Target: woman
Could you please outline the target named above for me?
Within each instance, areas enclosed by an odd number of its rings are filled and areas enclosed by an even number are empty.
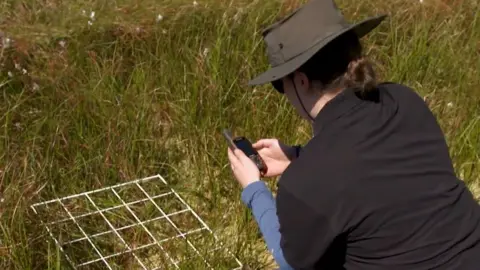
[[[266,162],[269,169],[267,176],[283,175],[279,181],[276,201],[261,179],[258,169],[241,151],[227,151],[234,175],[243,188],[242,200],[252,211],[269,248],[281,269],[447,269],[480,270],[480,208],[463,182],[456,178],[444,137],[433,115],[420,97],[412,90],[402,85],[391,83],[376,84],[373,66],[363,57],[359,39],[377,26],[386,16],[375,17],[353,25],[347,24],[333,2],[329,0],[312,0],[303,7],[265,31],[264,36],[272,68],[252,81],[252,85],[271,82],[276,90],[285,95],[301,116],[312,123],[314,136],[299,152],[274,139],[261,140],[254,145]]]

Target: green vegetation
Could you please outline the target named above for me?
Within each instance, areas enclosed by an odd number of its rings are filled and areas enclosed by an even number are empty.
[[[160,174],[188,201],[221,239],[227,239],[231,249],[243,263],[253,269],[264,269],[274,266],[252,218],[240,201],[240,190],[227,165],[226,146],[220,131],[226,127],[253,140],[265,137],[276,137],[290,144],[307,142],[311,128],[298,118],[286,100],[268,86],[249,88],[245,82],[268,66],[259,30],[298,5],[302,1],[238,1],[200,0],[194,5],[192,1],[116,0],[5,0],[0,3],[0,177],[0,269],[64,269],[67,265],[39,221],[57,214],[54,210],[40,218],[30,208],[31,204],[144,177]],[[391,16],[375,31],[364,39],[367,53],[378,62],[378,70],[383,80],[400,82],[412,87],[425,97],[445,132],[458,175],[480,199],[480,4],[475,0],[444,1],[440,0],[369,0],[363,1],[339,0],[338,4],[350,20],[358,20],[379,13],[387,13]],[[110,200],[106,197],[102,201],[107,208]],[[268,179],[271,186],[275,188],[275,179]],[[122,269],[131,267],[125,260]]]

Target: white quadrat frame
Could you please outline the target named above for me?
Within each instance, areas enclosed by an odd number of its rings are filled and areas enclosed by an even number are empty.
[[[148,268],[134,252],[157,245],[171,264],[173,268],[178,269],[180,261],[175,260],[161,244],[176,238],[180,238],[186,241],[189,247],[193,250],[196,255],[201,257],[206,266],[210,269],[214,269],[212,266],[186,236],[192,234],[205,231],[213,236],[215,240],[220,243],[218,238],[194,210],[181,197],[173,188],[169,187],[164,178],[160,174],[149,177],[77,194],[38,203],[31,205],[32,210],[38,215],[37,209],[56,203],[60,204],[61,208],[67,213],[68,217],[63,219],[45,222],[40,218],[41,222],[44,226],[52,239],[70,264],[75,269],[96,263],[103,262],[107,269],[114,270],[107,259],[129,253],[133,254],[134,259],[141,269],[150,270],[163,269],[162,267]],[[88,261],[80,263],[74,262],[65,251],[64,246],[87,240],[98,257]],[[83,236],[79,238],[61,243],[53,233],[51,227],[53,225],[60,224],[71,220],[76,225]],[[96,246],[92,240],[97,237],[111,233],[115,234],[124,246],[125,250],[111,254],[105,256],[100,247]],[[140,226],[154,242],[134,247],[129,245],[119,232],[136,226]],[[109,230],[89,235],[79,223],[77,219],[95,215],[99,214],[108,225]],[[164,239],[157,239],[144,224],[166,219],[170,225],[174,228],[176,235],[172,237],[168,237]],[[134,218],[136,222],[117,228],[109,221],[105,215],[106,212],[122,208],[127,210]],[[183,213],[192,213],[201,226],[197,228],[184,232],[172,221],[171,217]],[[65,200],[78,198],[85,197],[92,206],[94,210],[80,215],[75,215],[68,209],[64,203]],[[130,208],[133,204],[151,202],[161,215],[144,221]],[[112,206],[107,208],[100,209],[90,195],[105,191],[110,191],[118,200],[121,204]],[[174,194],[175,199],[185,207],[184,209],[167,214],[155,200],[155,199]],[[135,186],[140,189],[145,197],[128,203],[120,196],[116,189],[130,185]],[[158,184],[163,185],[170,191],[152,196],[140,185],[149,181],[162,181]],[[242,263],[227,249],[226,251],[237,264],[233,269],[242,269]],[[208,251],[213,252],[223,248],[219,247]]]

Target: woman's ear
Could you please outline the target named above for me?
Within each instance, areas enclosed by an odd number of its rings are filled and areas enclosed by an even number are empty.
[[[297,71],[294,74],[294,82],[297,87],[301,87],[304,92],[307,92],[310,88],[310,82],[308,79],[308,78],[305,73]]]

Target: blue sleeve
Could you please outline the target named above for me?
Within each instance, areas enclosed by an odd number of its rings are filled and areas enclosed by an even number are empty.
[[[267,187],[263,181],[258,181],[248,185],[243,191],[241,197],[244,204],[251,209],[266,243],[268,248],[281,270],[288,270],[293,269],[286,261],[283,255],[283,253],[280,247],[280,240],[279,223],[276,211],[276,204],[271,192]]]

